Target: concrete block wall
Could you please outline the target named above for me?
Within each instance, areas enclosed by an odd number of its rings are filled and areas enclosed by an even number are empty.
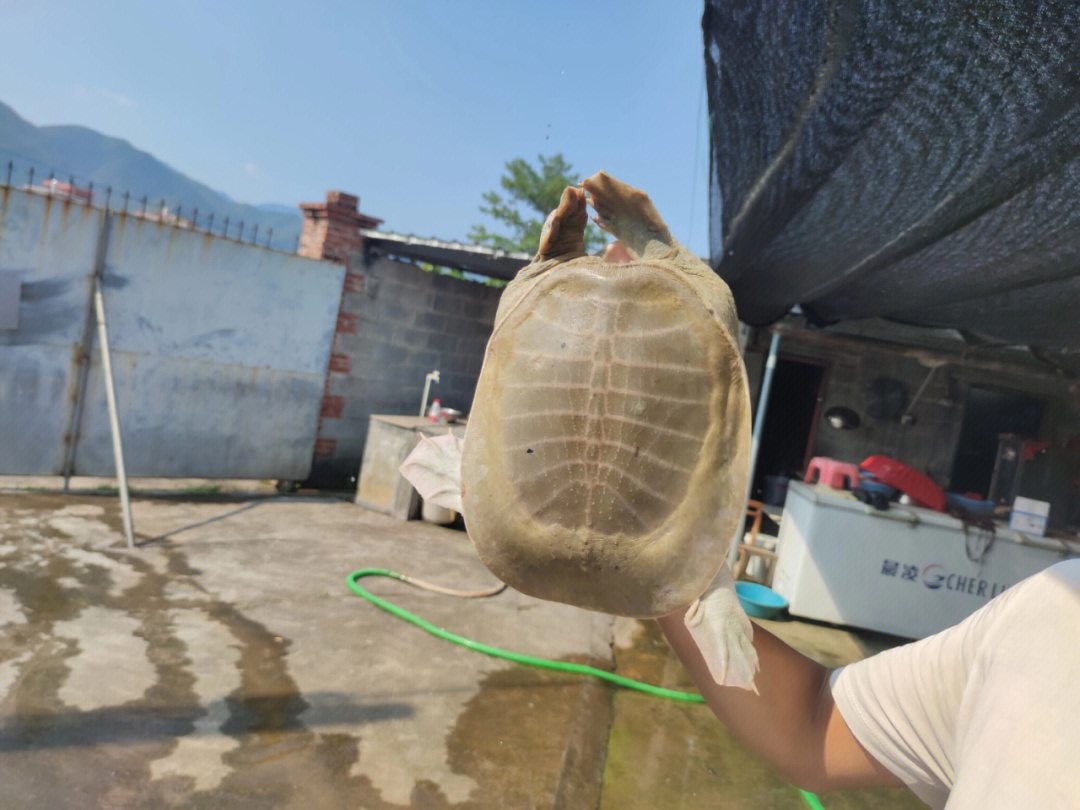
[[[385,258],[365,260],[360,229],[377,227],[381,220],[358,212],[358,197],[339,191],[328,191],[325,203],[301,203],[304,221],[298,253],[347,265],[322,402],[309,484],[327,487],[350,487],[357,481],[371,414],[418,415],[426,375],[434,369],[440,371],[440,382],[432,386],[430,397],[439,399],[442,405],[468,413],[501,290],[497,288],[426,271],[412,264]]]
[[[836,357],[827,379],[820,415],[836,405],[853,408],[863,418],[858,429],[837,431],[822,418],[818,426],[813,454],[857,463],[871,455],[883,455],[898,459],[946,485],[949,481],[962,422],[963,398],[955,369],[943,368],[937,369],[911,410],[917,421],[909,426],[894,420],[879,420],[867,414],[868,388],[872,380],[883,376],[899,380],[907,387],[909,400],[925,381],[929,370],[916,360],[868,352],[855,357]]]
[[[371,413],[418,414],[426,375],[435,368],[440,371],[440,382],[431,386],[430,398],[439,398],[442,405],[468,413],[501,290],[492,287],[426,271],[414,265],[385,258],[365,264],[360,253],[355,255],[348,266],[322,406],[311,482],[322,485],[351,485],[359,469]]]
[[[869,382],[883,375],[904,382],[910,400],[923,384],[930,369],[914,358],[868,348],[829,346],[785,336],[779,345],[782,356],[826,363],[827,377],[811,454],[857,463],[871,455],[887,455],[909,464],[948,488],[960,436],[967,390],[971,386],[1021,393],[1043,400],[1048,407],[1038,436],[1059,446],[1080,432],[1080,402],[1071,401],[1067,380],[1040,374],[993,370],[953,363],[937,369],[911,410],[917,421],[910,425],[875,419],[867,413]],[[823,415],[834,406],[852,407],[861,417],[861,425],[853,430],[837,430],[829,425]],[[752,399],[756,404],[761,366],[768,343],[764,336],[755,351],[748,352],[747,364],[752,380]],[[783,402],[775,399],[769,403],[769,409],[783,409]]]

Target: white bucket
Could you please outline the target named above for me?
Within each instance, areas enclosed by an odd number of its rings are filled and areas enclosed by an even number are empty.
[[[443,525],[447,525],[453,523],[456,517],[456,513],[452,510],[423,500],[421,508],[421,516],[423,520],[436,524]]]

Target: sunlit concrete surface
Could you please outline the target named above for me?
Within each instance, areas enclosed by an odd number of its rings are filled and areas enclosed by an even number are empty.
[[[61,493],[58,479],[0,479],[0,808],[508,808],[801,807],[799,794],[729,736],[706,708],[610,689],[591,680],[512,665],[451,645],[382,612],[348,591],[345,575],[359,567],[386,567],[457,589],[493,585],[463,532],[418,522],[400,522],[356,506],[345,496],[277,495],[271,483],[135,481],[134,510],[138,548],[128,552],[121,533],[118,500],[100,482],[76,481],[75,494]],[[509,592],[477,601],[428,594],[389,580],[369,581],[371,590],[453,632],[515,651],[593,664],[666,686],[691,687],[652,622],[617,620]],[[829,666],[856,659],[895,641],[789,620],[769,623],[769,628]],[[901,791],[858,791],[823,797],[827,808],[921,806]]]
[[[133,553],[124,547],[115,497],[12,490],[0,495],[0,802],[3,808],[290,807],[595,807],[610,708],[609,690],[579,678],[524,669],[443,642],[373,607],[346,589],[346,574],[362,566],[390,567],[455,588],[481,588],[492,584],[464,533],[417,522],[400,523],[335,497],[179,493],[174,497],[135,497],[133,511],[139,546]],[[610,666],[610,619],[508,592],[486,600],[453,599],[385,580],[370,583],[370,589],[452,631],[501,646],[553,658]]]

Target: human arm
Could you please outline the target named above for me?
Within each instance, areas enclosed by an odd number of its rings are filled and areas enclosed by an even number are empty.
[[[758,655],[760,668],[755,681],[759,694],[738,688],[719,686],[713,679],[697,645],[692,639],[684,621],[684,610],[658,619],[664,634],[713,712],[741,741],[776,767],[793,783],[802,788],[818,791],[857,786],[896,786],[904,784],[869,755],[855,739],[833,702],[828,686],[829,670],[797,652],[759,626],[754,626],[753,645]]]

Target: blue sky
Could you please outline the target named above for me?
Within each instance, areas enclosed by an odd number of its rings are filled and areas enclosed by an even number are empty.
[[[196,179],[243,202],[292,204],[320,200],[331,187],[360,195],[362,211],[385,219],[383,229],[449,239],[463,238],[480,217],[481,193],[495,186],[507,159],[562,152],[581,175],[603,169],[649,192],[677,238],[701,255],[707,252],[707,142],[699,0],[667,2],[468,2],[464,0],[360,2],[79,2],[0,0],[0,99],[34,124],[80,124],[127,140]]]

